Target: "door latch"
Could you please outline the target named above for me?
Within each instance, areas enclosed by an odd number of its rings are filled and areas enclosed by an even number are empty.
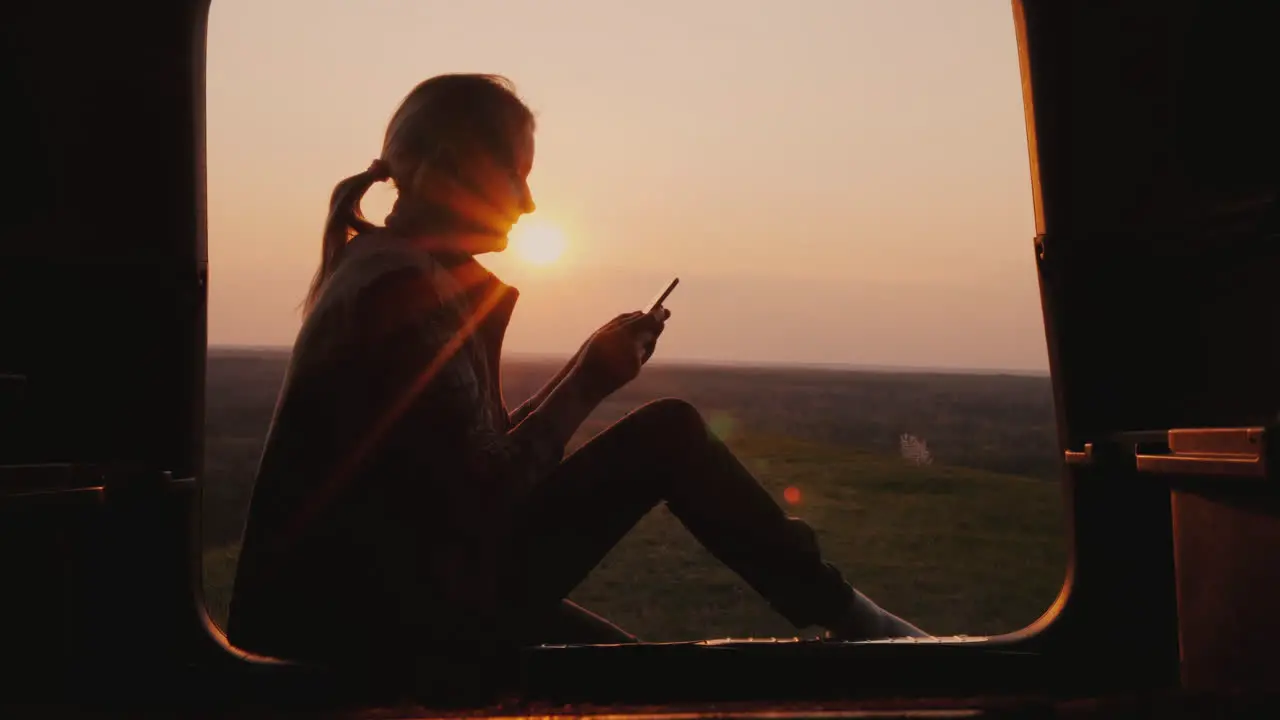
[[[1116,457],[1131,456],[1133,469],[1138,473],[1152,474],[1253,479],[1267,479],[1269,470],[1278,462],[1277,446],[1280,433],[1277,429],[1258,426],[1234,428],[1197,428],[1173,429],[1163,432],[1119,433],[1106,441],[1106,446],[1119,452]],[[1067,450],[1064,455],[1065,464],[1075,466],[1092,466],[1098,464],[1099,450],[1092,442],[1084,444],[1082,450]]]

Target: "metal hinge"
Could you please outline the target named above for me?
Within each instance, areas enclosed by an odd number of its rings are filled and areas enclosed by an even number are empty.
[[[1208,428],[1174,429],[1161,433],[1121,433],[1106,443],[1118,451],[1122,445],[1132,452],[1133,469],[1143,474],[1184,475],[1263,479],[1268,478],[1269,457],[1274,464],[1275,450],[1267,447],[1277,441],[1275,428],[1246,427],[1242,428]],[[1066,451],[1063,459],[1069,466],[1089,466],[1097,464],[1099,454],[1094,443],[1086,443],[1080,451]],[[1167,450],[1151,448],[1153,437],[1159,437]]]
[[[119,499],[151,493],[162,493],[174,489],[195,486],[194,478],[173,478],[172,473],[125,468],[112,468],[89,464],[47,463],[48,464],[0,465],[0,512],[43,505],[51,506],[87,504],[96,505]]]

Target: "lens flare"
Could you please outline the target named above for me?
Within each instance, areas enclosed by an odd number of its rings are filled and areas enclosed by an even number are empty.
[[[728,413],[723,411],[712,411],[708,416],[706,422],[711,433],[717,438],[722,441],[728,441],[733,435],[736,423],[734,417]]]

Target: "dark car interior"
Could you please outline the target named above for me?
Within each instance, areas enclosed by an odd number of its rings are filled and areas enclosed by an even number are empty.
[[[205,27],[210,0],[118,0],[109,3],[29,2],[8,5],[0,29],[7,175],[0,240],[0,651],[5,657],[0,694],[5,716],[158,710],[178,716],[295,713],[320,715],[468,712],[487,714],[814,714],[939,711],[1090,716],[1264,716],[1280,706],[1268,696],[1280,683],[1280,566],[1269,554],[1280,549],[1280,122],[1274,95],[1280,73],[1280,9],[1274,3],[1228,0],[1013,0],[1029,146],[1036,229],[1025,250],[1035,255],[1058,422],[1071,557],[1066,581],[1049,612],[1025,630],[981,640],[850,643],[733,641],[531,648],[506,672],[501,698],[484,692],[490,678],[426,686],[384,676],[355,677],[237,651],[207,617],[200,584],[200,504],[207,289],[219,280],[206,252],[204,113]]]

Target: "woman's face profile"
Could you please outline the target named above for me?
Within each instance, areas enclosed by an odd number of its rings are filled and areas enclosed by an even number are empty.
[[[503,223],[503,234],[509,231],[522,215],[533,212],[536,206],[533,200],[528,181],[533,165],[535,150],[534,133],[530,127],[520,132],[514,144],[514,162],[512,167],[505,171],[503,180],[495,184],[494,200],[497,212]]]
[[[441,199],[456,212],[482,227],[495,240],[502,239],[491,250],[505,250],[505,238],[522,215],[533,212],[535,206],[528,183],[528,177],[532,169],[534,156],[534,141],[532,129],[520,131],[513,144],[512,163],[499,161],[486,153],[477,154],[472,161],[465,164],[462,173],[446,184],[451,187]]]

